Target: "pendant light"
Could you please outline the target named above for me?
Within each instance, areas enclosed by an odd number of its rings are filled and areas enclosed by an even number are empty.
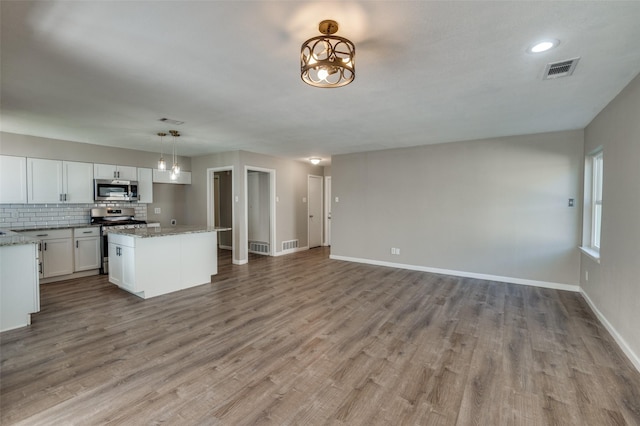
[[[158,170],[162,170],[162,171],[166,170],[166,163],[163,157],[163,137],[166,136],[166,133],[160,132],[156,134],[161,137],[160,138],[160,144],[161,150],[160,157],[158,161]]]
[[[176,138],[180,136],[180,133],[176,130],[169,130],[169,132],[173,137],[172,166],[170,178],[172,180],[176,180],[180,174],[180,165],[178,164],[177,157]]]

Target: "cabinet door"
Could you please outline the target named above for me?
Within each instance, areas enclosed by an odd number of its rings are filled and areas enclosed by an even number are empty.
[[[120,254],[120,246],[109,242],[108,247],[109,269],[109,281],[114,284],[118,285],[120,287],[122,286],[123,278],[123,260]]]
[[[121,255],[123,267],[123,278],[122,280],[123,286],[136,292],[135,271],[135,253],[133,248],[125,246],[121,246]]]
[[[137,180],[137,169],[136,167],[128,166],[117,166],[117,175],[118,179],[129,180],[133,180],[133,181]]]
[[[64,175],[64,198],[67,203],[93,203],[94,199],[93,192],[93,164],[89,163],[73,162],[63,161]]]
[[[139,203],[153,203],[153,189],[152,174],[152,170],[148,168],[137,168],[137,175],[138,187]]]
[[[73,273],[73,263],[72,238],[60,238],[41,241],[43,245],[41,254],[43,258],[43,277],[45,278],[69,274]]]
[[[27,168],[26,157],[19,157],[0,155],[0,204],[4,203],[27,204]]]
[[[74,255],[75,263],[74,271],[84,271],[88,270],[99,269],[101,264],[100,253],[100,241],[99,237],[89,237],[85,238],[76,238],[75,241],[75,257]]]
[[[62,162],[57,160],[52,160],[27,158],[27,171],[28,203],[32,204],[37,203],[60,203],[64,192],[63,187],[63,171]]]
[[[94,179],[114,179],[117,177],[116,170],[117,169],[115,165],[105,164],[97,164],[97,162],[94,166]]]

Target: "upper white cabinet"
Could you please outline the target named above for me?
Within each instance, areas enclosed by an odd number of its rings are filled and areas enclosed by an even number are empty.
[[[8,203],[23,204],[27,203],[27,166],[26,157],[19,157],[0,155],[0,203]]]
[[[156,183],[186,184],[191,184],[191,172],[183,171],[178,175],[176,180],[171,180],[170,175],[172,173],[168,170],[163,170],[153,169],[153,182]]]
[[[138,189],[139,203],[153,203],[153,188],[152,169],[148,168],[138,168],[137,173]]]
[[[93,168],[91,163],[69,162],[65,161],[41,159],[27,158],[27,195],[28,203],[93,203]]]
[[[107,164],[99,164],[95,163],[94,166],[94,171],[93,171],[95,179],[108,179],[137,180],[137,168],[130,166],[123,166]]]

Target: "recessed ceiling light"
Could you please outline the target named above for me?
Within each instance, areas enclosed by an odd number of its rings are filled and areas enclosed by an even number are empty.
[[[549,50],[555,47],[559,44],[559,41],[555,39],[549,39],[547,40],[543,40],[538,42],[531,46],[527,49],[527,52],[532,53],[541,53]]]
[[[309,161],[314,165],[316,165],[320,163],[321,159],[316,157],[312,157],[314,158],[310,158]]]

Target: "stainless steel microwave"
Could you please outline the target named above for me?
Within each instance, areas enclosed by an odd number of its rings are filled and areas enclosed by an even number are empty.
[[[94,179],[94,201],[139,201],[138,188],[138,182],[136,181],[121,180],[101,179]]]

